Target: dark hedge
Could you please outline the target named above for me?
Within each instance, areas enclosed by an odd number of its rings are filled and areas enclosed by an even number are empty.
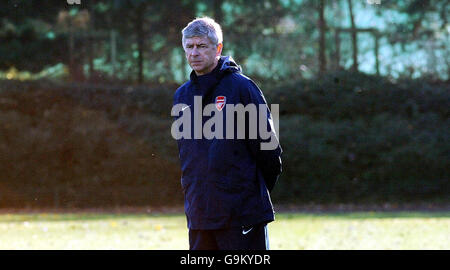
[[[179,182],[180,173],[176,143],[170,136],[172,96],[177,85],[166,85],[146,87],[56,83],[48,81],[21,82],[13,81],[0,81],[0,207],[91,207],[114,206],[169,205],[182,203],[182,194]],[[385,78],[342,72],[328,75],[321,80],[306,80],[274,85],[260,85],[269,103],[280,104],[280,137],[283,150],[283,172],[273,193],[273,200],[279,203],[325,203],[448,202],[450,187],[449,183],[450,153],[450,91],[449,83],[425,80],[391,81]]]

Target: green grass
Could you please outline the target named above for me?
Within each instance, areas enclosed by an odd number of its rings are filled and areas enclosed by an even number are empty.
[[[52,213],[14,214],[2,213],[0,217],[0,249],[153,249],[188,249],[188,238],[185,218],[183,214],[130,214],[80,213],[56,214]],[[392,212],[388,213],[372,212],[359,212],[339,214],[334,213],[318,214],[294,213],[281,213],[277,215],[277,220],[269,225],[270,248],[274,250],[283,249],[306,249],[310,250],[335,249],[450,249],[450,212]]]

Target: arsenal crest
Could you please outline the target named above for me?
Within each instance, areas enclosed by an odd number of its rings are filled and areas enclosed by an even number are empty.
[[[216,108],[219,110],[217,111],[221,111],[224,107],[226,103],[226,97],[224,96],[217,96],[215,100]]]

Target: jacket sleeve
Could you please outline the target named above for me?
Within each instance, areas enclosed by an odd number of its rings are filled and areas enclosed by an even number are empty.
[[[281,157],[282,151],[276,131],[274,127],[272,114],[269,109],[263,93],[255,83],[249,79],[246,81],[241,89],[241,100],[243,105],[253,104],[256,105],[257,111],[257,119],[249,119],[249,115],[246,116],[246,137],[248,148],[256,160],[257,166],[264,178],[267,189],[271,192],[273,189],[282,171],[282,164]],[[256,139],[249,138],[249,121],[257,121],[257,126]],[[261,121],[266,123],[267,131],[262,134],[260,126]],[[262,144],[264,143],[272,145],[269,149],[265,150],[262,149]],[[265,138],[269,134],[271,135],[267,138]]]

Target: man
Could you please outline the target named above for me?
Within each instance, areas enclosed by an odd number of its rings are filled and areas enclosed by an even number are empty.
[[[241,73],[241,68],[229,57],[221,56],[223,46],[221,28],[212,18],[204,17],[193,20],[182,31],[182,42],[188,62],[192,69],[190,80],[178,88],[174,96],[174,108],[179,105],[179,110],[171,113],[178,118],[186,116],[192,126],[183,121],[182,130],[189,136],[177,138],[182,174],[181,182],[185,198],[185,210],[189,232],[190,249],[222,249],[231,250],[268,249],[267,224],[274,220],[274,212],[269,193],[272,189],[281,171],[281,148],[275,135],[270,112],[262,93],[253,81]],[[261,144],[268,141],[258,132],[256,138],[248,138],[249,134],[255,131],[255,127],[250,125],[259,119],[245,115],[245,138],[219,136],[223,134],[237,135],[237,124],[226,126],[225,122],[229,123],[230,117],[227,112],[232,104],[253,105],[260,105],[265,109],[265,113],[257,113],[258,117],[262,116],[271,138],[276,138],[276,146],[269,150],[261,150]],[[213,114],[227,118],[222,127],[216,124],[215,131],[220,130],[219,134],[213,138],[205,138],[205,134],[198,135],[194,120],[199,119],[203,127]],[[210,115],[201,112],[209,104],[214,104],[213,111]]]

